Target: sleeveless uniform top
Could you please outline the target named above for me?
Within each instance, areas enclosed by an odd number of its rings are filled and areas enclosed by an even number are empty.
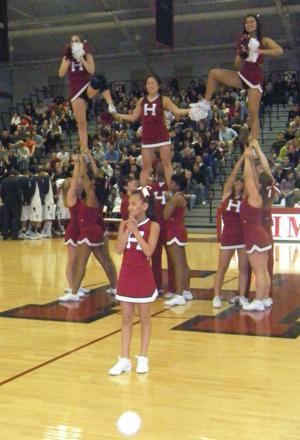
[[[150,100],[146,97],[142,99],[141,104],[142,137],[142,147],[158,147],[170,144],[170,140],[169,133],[166,126],[164,116],[163,99],[161,95],[157,95],[156,99]]]
[[[128,237],[127,244],[124,251],[122,263],[117,286],[117,292],[116,299],[120,301],[139,303],[153,302],[158,295],[149,258],[144,254],[134,235],[131,232]],[[147,217],[144,221],[138,224],[138,229],[145,240],[148,241],[152,222]]]
[[[248,203],[248,199],[245,199],[241,204],[240,212],[243,231],[244,238],[246,247],[246,252],[251,255],[254,251],[261,252],[268,251],[272,246],[272,241],[268,232],[263,226],[263,222],[264,208],[257,208],[253,207]]]
[[[245,85],[249,88],[257,88],[262,94],[262,87],[264,79],[263,73],[261,67],[263,60],[263,56],[256,53],[256,50],[262,47],[261,43],[255,38],[250,38],[248,44],[248,48],[249,52],[248,56],[245,60],[242,68],[238,73],[238,74]]]
[[[165,221],[166,233],[166,244],[169,245],[175,243],[180,246],[185,246],[187,243],[187,233],[186,229],[184,225],[184,220],[186,208],[186,205],[182,207],[177,207],[173,212],[171,218]]]
[[[69,207],[70,216],[70,220],[66,229],[65,234],[64,242],[66,245],[70,244],[75,247],[77,244],[78,239],[79,235],[79,223],[78,219],[79,213],[80,200],[77,200],[75,205],[71,207]]]
[[[80,201],[78,215],[79,231],[78,244],[82,244],[85,243],[89,246],[98,246],[103,245],[104,235],[104,231],[103,227],[99,223],[99,206],[95,207],[90,207],[86,205],[83,201]]]
[[[244,242],[242,224],[241,226],[240,212],[241,204],[243,199],[241,197],[237,198],[229,197],[221,203],[220,208],[218,212],[223,222],[223,229],[221,235],[221,249],[233,249],[244,248],[245,246]]]
[[[70,62],[70,65],[68,70],[68,74],[70,91],[70,95],[72,99],[76,99],[77,95],[79,96],[88,86],[91,78],[91,76],[86,70],[82,63],[78,62],[77,60],[73,58],[71,49],[68,45],[64,52],[64,56],[66,56]],[[85,41],[83,46],[86,54],[89,50],[87,45]]]

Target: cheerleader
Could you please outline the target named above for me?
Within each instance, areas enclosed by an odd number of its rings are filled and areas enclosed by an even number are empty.
[[[159,224],[151,220],[154,213],[154,202],[146,189],[133,192],[129,199],[129,219],[121,222],[119,233],[116,245],[116,250],[119,254],[123,253],[123,259],[118,281],[116,298],[121,302],[122,318],[121,355],[118,361],[109,371],[109,375],[119,375],[124,372],[131,370],[131,362],[129,358],[132,327],[134,312],[134,305],[138,303],[141,326],[141,342],[140,353],[137,357],[137,362],[136,373],[147,373],[149,369],[147,354],[151,331],[151,304],[156,298],[158,294],[154,279],[150,262],[150,258],[154,251],[159,235]]]
[[[254,157],[252,148],[246,148],[244,155],[244,174],[245,190],[248,196],[242,201],[241,206],[240,213],[246,249],[250,265],[255,276],[255,281],[256,293],[254,301],[248,304],[243,305],[243,310],[250,311],[261,311],[265,310],[265,306],[264,302],[269,298],[270,286],[271,284],[268,269],[268,253],[272,246],[272,242],[269,234],[264,227],[262,221],[265,210],[269,208],[272,203],[272,199],[268,189],[272,185],[273,179],[268,173],[264,172],[257,176],[254,164]]]
[[[221,290],[225,275],[235,251],[237,251],[238,257],[239,281],[239,297],[235,298],[241,306],[248,304],[248,301],[245,295],[248,278],[248,259],[246,253],[240,216],[240,211],[243,195],[244,184],[242,179],[237,177],[245,158],[242,156],[237,162],[234,167],[231,174],[224,185],[223,194],[221,204],[217,211],[217,224],[218,240],[220,241],[219,262],[214,284],[214,289],[213,308],[221,308]],[[223,223],[223,228],[220,224]]]
[[[79,288],[84,277],[89,256],[92,252],[102,266],[111,284],[111,288],[115,290],[116,278],[116,273],[114,265],[108,251],[108,246],[104,246],[105,242],[105,235],[104,223],[99,217],[106,198],[105,177],[96,177],[92,180],[88,177],[84,161],[83,156],[80,156],[79,163],[80,177],[83,189],[82,198],[78,206],[78,216],[79,232],[76,251],[76,265],[72,282],[72,290],[65,295],[59,298],[60,301],[78,301],[82,295],[80,295]],[[91,156],[90,161],[95,165]]]
[[[235,61],[235,66],[239,71],[233,71],[221,69],[214,69],[209,72],[205,99],[196,104],[200,109],[200,114],[199,119],[206,118],[211,107],[211,100],[219,84],[223,84],[238,89],[248,89],[248,108],[250,120],[251,132],[251,138],[257,139],[259,131],[259,118],[258,114],[262,95],[263,77],[263,73],[261,67],[264,55],[276,57],[282,55],[283,49],[275,42],[271,38],[263,36],[261,22],[259,15],[247,15],[244,21],[243,32],[239,39]]]
[[[171,141],[164,117],[164,112],[169,111],[178,116],[192,115],[192,109],[179,109],[168,97],[160,95],[161,83],[157,76],[152,75],[147,78],[145,84],[146,96],[139,100],[135,108],[131,114],[122,114],[116,113],[112,116],[131,122],[134,122],[140,118],[142,123],[142,170],[140,176],[140,182],[143,188],[149,183],[149,178],[152,168],[152,166],[156,151],[159,151],[161,161],[163,165],[167,184],[169,187],[173,170],[171,160]]]
[[[138,189],[139,183],[137,179],[129,177],[128,179],[127,177],[124,187],[123,196],[120,209],[120,213],[123,220],[127,220],[128,219],[129,211],[128,212],[129,201],[130,195]]]
[[[272,218],[271,207],[271,203],[263,212],[262,223],[270,238],[271,244],[271,248],[268,253],[268,270],[270,277],[271,282],[270,287],[269,297],[264,300],[264,304],[265,308],[271,307],[273,303],[272,297],[272,288],[274,265],[274,243],[272,229],[273,223]],[[259,144],[256,140],[251,140],[250,145],[255,151],[257,156],[260,161],[260,164],[256,166],[256,171],[258,176],[263,172],[269,175],[272,179],[272,185],[268,186],[267,190],[273,202],[276,192],[280,193],[280,190],[275,186],[275,182],[270,168],[269,163],[262,150]],[[252,271],[250,266],[249,275],[249,281],[251,281],[251,275]],[[248,282],[248,292],[250,289],[250,282]]]
[[[78,35],[73,35],[70,42],[65,49],[63,58],[59,70],[59,77],[63,77],[68,74],[69,79],[71,102],[75,117],[78,125],[79,135],[81,146],[88,146],[87,122],[86,117],[87,105],[88,99],[95,97],[100,91],[107,102],[109,111],[112,113],[116,111],[114,106],[109,88],[105,78],[103,75],[92,76],[95,74],[95,66],[93,58],[88,48],[86,41],[82,41]]]
[[[190,276],[189,267],[187,261],[185,247],[187,243],[187,232],[184,223],[184,218],[187,204],[184,196],[184,192],[186,188],[186,178],[182,175],[173,175],[171,180],[170,189],[174,195],[167,199],[167,203],[163,212],[163,217],[165,221],[166,235],[166,245],[168,260],[172,267],[172,272],[174,275],[175,289],[175,293],[171,299],[165,301],[165,305],[169,306],[184,305],[186,301],[194,298],[189,288]]]

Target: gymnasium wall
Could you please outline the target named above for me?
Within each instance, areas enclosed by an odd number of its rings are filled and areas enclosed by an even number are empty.
[[[9,110],[9,108],[12,104],[12,96],[13,92],[12,81],[12,75],[10,66],[6,63],[2,62],[0,62],[0,112],[5,112]]]

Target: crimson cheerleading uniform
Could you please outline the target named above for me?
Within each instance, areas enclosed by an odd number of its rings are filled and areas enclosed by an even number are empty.
[[[158,148],[167,145],[171,144],[169,133],[166,126],[164,116],[163,97],[160,95],[158,95],[152,100],[146,97],[142,99],[141,104],[142,137],[142,148]]]
[[[242,225],[241,226],[240,212],[241,204],[243,199],[240,197],[236,199],[232,197],[227,197],[221,204],[218,210],[218,215],[220,219],[217,223],[223,222],[223,226],[221,235],[220,240],[220,250],[245,248]]]
[[[272,241],[269,232],[264,228],[263,223],[264,208],[257,208],[253,207],[248,203],[248,199],[245,199],[241,204],[240,212],[244,238],[246,247],[247,254],[251,254],[255,251],[260,252],[264,252],[270,250],[272,246]]]
[[[117,290],[116,299],[120,301],[139,303],[144,303],[153,302],[156,298],[158,294],[149,258],[144,254],[133,233],[130,233],[128,237],[127,244],[123,254],[123,258],[117,286]],[[147,217],[145,220],[138,224],[138,228],[145,241],[148,241],[152,222]]]
[[[166,235],[165,226],[165,221],[163,218],[163,210],[166,204],[165,194],[168,190],[167,184],[164,182],[156,182],[151,185],[151,191],[154,195],[155,199],[155,219],[160,226],[160,232],[157,244],[152,256],[152,264],[153,272],[155,280],[158,290],[162,290],[162,251],[165,244]],[[169,269],[169,263],[168,266]],[[169,280],[169,274],[168,277]]]
[[[70,89],[71,103],[79,97],[84,99],[88,99],[87,95],[84,93],[90,84],[91,76],[86,70],[82,63],[73,58],[71,48],[68,47],[65,52],[65,56],[67,57],[70,62],[70,65],[68,71],[69,85]],[[83,46],[85,53],[88,53],[88,49],[86,41]]]
[[[184,225],[184,220],[186,208],[186,204],[185,206],[175,208],[172,215],[170,219],[166,220],[166,244],[171,246],[174,242],[179,246],[185,246],[187,243],[187,233],[186,229]]]
[[[104,241],[104,227],[100,224],[99,217],[99,206],[95,207],[90,207],[86,205],[82,200],[79,206],[78,218],[79,228],[79,235],[77,243],[80,244],[86,244],[93,247],[103,245]]]
[[[74,206],[70,207],[69,208],[70,216],[70,220],[65,232],[64,244],[67,245],[71,245],[75,247],[77,246],[77,243],[79,235],[79,220],[78,222],[79,212],[80,200],[77,200],[76,204]]]
[[[263,56],[256,53],[256,50],[262,48],[261,43],[255,38],[249,38],[247,45],[248,47],[248,55],[245,59],[241,70],[237,72],[242,81],[246,88],[250,88],[259,90],[262,94],[263,88],[262,90],[264,78],[262,70],[261,65],[263,61]]]

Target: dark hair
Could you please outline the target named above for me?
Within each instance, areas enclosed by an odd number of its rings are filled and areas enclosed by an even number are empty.
[[[186,190],[187,184],[187,180],[184,174],[179,174],[181,175],[174,174],[173,176],[172,174],[171,180],[174,181],[179,188],[182,192]]]
[[[103,206],[107,204],[108,194],[109,193],[108,190],[107,179],[104,177],[97,176],[92,180],[94,181],[95,189],[95,194],[99,203]]]
[[[245,27],[245,23],[247,19],[247,18],[251,17],[254,18],[257,24],[256,35],[257,39],[261,44],[262,42],[262,37],[263,39],[262,30],[262,25],[261,18],[259,14],[253,15],[255,14],[247,14],[244,20],[243,28],[243,32],[244,34],[248,34]]]
[[[158,93],[162,93],[162,82],[158,75],[154,74],[149,74],[146,78],[144,84],[144,90],[147,96],[148,92],[146,86],[147,82],[149,78],[154,78],[158,84],[159,87],[158,92]]]
[[[146,215],[150,220],[154,220],[156,219],[155,204],[155,198],[153,194],[148,191],[148,195],[144,195],[143,191],[140,189],[138,189],[131,194],[131,196],[138,195],[142,200],[144,202],[148,204],[148,207],[146,211]]]
[[[263,206],[264,208],[268,208],[272,205],[273,197],[273,193],[272,189],[271,191],[273,182],[273,178],[268,174],[265,172],[263,172],[259,174],[258,179],[259,183],[261,186],[259,192],[263,200]]]

